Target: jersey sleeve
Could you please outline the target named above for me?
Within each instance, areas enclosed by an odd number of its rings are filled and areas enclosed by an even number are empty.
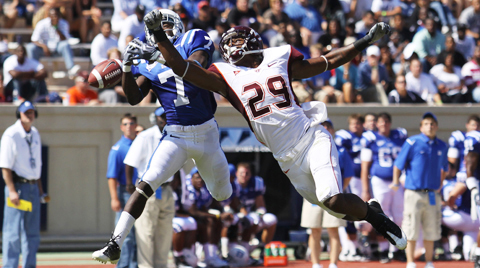
[[[465,149],[465,155],[466,155],[470,152],[475,152],[480,154],[480,132],[477,132],[475,136],[469,134],[466,138],[464,143]]]
[[[403,170],[405,167],[409,158],[409,154],[413,144],[415,143],[415,141],[411,139],[407,139],[404,143],[400,152],[395,160],[394,164],[398,169]]]
[[[290,45],[291,49],[289,60],[289,65],[293,64],[291,63],[298,60],[302,60],[304,59],[304,55],[299,51],[292,46],[291,47]]]
[[[188,58],[192,54],[197,51],[204,51],[208,54],[209,58],[208,65],[210,65],[212,60],[212,56],[215,49],[213,42],[207,33],[203,30],[198,29],[194,29],[189,31],[182,36],[180,44],[181,49],[183,49]]]
[[[362,148],[365,148],[372,149],[370,148],[373,143],[376,139],[376,137],[374,133],[370,131],[368,131],[363,133],[360,141]]]
[[[118,180],[119,179],[118,172],[119,168],[117,159],[119,154],[117,145],[115,145],[110,151],[108,159],[108,164],[106,177],[109,178],[114,178]],[[117,147],[116,149],[114,148]]]
[[[351,177],[355,176],[354,175],[353,162],[350,156],[345,149],[343,149],[343,148],[339,150],[340,168],[341,168],[342,174],[343,179]]]
[[[352,147],[351,134],[345,130],[342,129],[342,130],[337,131],[335,134],[335,143],[338,147],[348,149],[346,150],[350,150]]]

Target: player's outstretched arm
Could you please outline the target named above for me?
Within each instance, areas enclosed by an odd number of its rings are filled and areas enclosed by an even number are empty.
[[[375,24],[366,36],[350,45],[335,50],[323,56],[306,60],[301,60],[297,61],[292,64],[292,75],[294,79],[300,79],[312,77],[328,70],[334,69],[350,61],[358,54],[372,44],[384,36],[390,34],[390,26],[383,22]]]
[[[163,56],[166,62],[175,74],[200,87],[210,91],[217,92],[225,96],[226,94],[227,85],[221,76],[213,72],[207,70],[196,64],[184,60],[167,37],[161,26],[162,13],[158,10],[153,10],[146,15],[144,19],[146,26],[152,31],[157,43],[158,48]]]

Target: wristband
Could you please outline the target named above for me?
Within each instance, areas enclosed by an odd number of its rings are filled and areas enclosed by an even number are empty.
[[[371,37],[367,34],[366,36],[358,40],[353,43],[354,47],[359,51],[362,51],[368,47],[371,40]]]
[[[256,213],[260,215],[264,215],[266,213],[266,209],[263,207],[259,207],[256,211]]]
[[[123,65],[122,68],[123,72],[131,72],[131,66],[129,65]]]
[[[168,40],[168,38],[163,30],[154,30],[153,33],[154,37],[156,41],[157,42],[161,42],[167,40]]]

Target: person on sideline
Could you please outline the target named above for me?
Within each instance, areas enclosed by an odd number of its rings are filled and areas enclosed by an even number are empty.
[[[167,268],[168,260],[168,255],[170,248],[172,239],[173,231],[171,227],[173,218],[175,213],[175,203],[173,197],[172,189],[167,182],[157,189],[154,195],[149,198],[146,204],[143,215],[135,222],[135,237],[137,244],[138,268]],[[130,148],[124,160],[126,171],[126,188],[131,195],[135,189],[134,169],[137,169],[139,179],[144,174],[151,156],[161,140],[163,128],[166,124],[166,115],[163,107],[159,107],[154,111],[155,119],[155,125],[137,135]]]
[[[18,106],[16,113],[17,120],[15,124],[6,129],[1,139],[0,152],[0,166],[6,186],[4,191],[5,195],[4,217],[2,235],[3,267],[8,268],[17,268],[19,264],[19,257],[22,253],[23,267],[36,267],[36,255],[40,242],[40,203],[50,200],[48,196],[44,194],[40,179],[42,163],[41,152],[41,139],[38,130],[32,125],[39,114],[31,102],[25,101]],[[29,209],[21,206],[27,202],[31,205]]]
[[[402,170],[406,170],[404,201],[404,215],[402,226],[407,235],[408,245],[406,250],[407,262],[407,268],[415,268],[414,257],[415,246],[422,226],[423,236],[424,240],[426,268],[434,268],[433,259],[434,241],[441,239],[441,198],[438,191],[442,187],[445,174],[448,170],[447,147],[446,143],[436,137],[438,126],[438,122],[436,117],[433,113],[427,112],[422,117],[420,128],[421,134],[413,136],[407,139],[403,146],[394,163],[393,176],[393,180],[390,188],[395,191],[402,189],[399,181]]]
[[[119,141],[113,145],[109,153],[107,174],[108,184],[111,200],[111,209],[116,212],[115,224],[119,221],[120,216],[125,207],[125,205],[131,194],[127,191],[126,170],[124,160],[136,136],[135,130],[137,125],[137,117],[129,113],[126,113],[120,120],[120,128],[123,134]],[[124,247],[117,265],[118,268],[137,268],[137,251],[134,227],[129,235],[125,238]],[[138,178],[136,168],[133,172],[132,178]]]

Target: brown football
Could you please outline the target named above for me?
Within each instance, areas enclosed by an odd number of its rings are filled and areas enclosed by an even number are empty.
[[[115,59],[111,59],[103,61],[97,65],[95,67],[90,73],[88,79],[88,83],[93,87],[100,88],[109,88],[113,87],[121,81],[122,75],[122,64],[121,60]]]

